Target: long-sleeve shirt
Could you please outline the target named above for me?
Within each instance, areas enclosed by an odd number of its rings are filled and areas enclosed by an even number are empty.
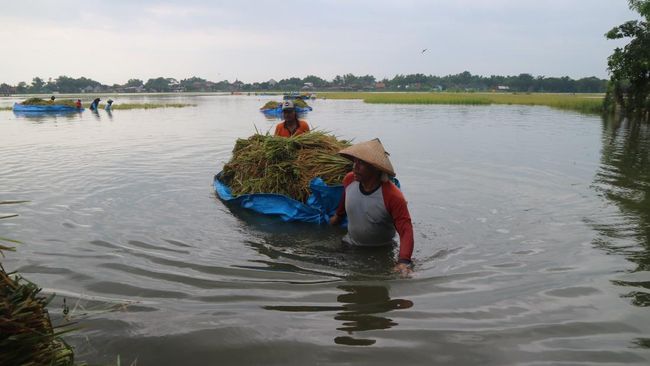
[[[286,126],[286,122],[277,123],[274,135],[284,137],[289,137],[295,135],[299,135],[306,132],[309,132],[310,130],[309,126],[306,121],[302,120],[298,120],[298,126],[292,135],[290,130]]]
[[[374,192],[364,192],[360,183],[354,180],[354,174],[351,172],[346,175],[343,181],[344,193],[336,213],[340,216],[348,215],[348,233],[343,240],[353,245],[369,246],[392,245],[396,230],[399,235],[400,240],[399,261],[410,263],[414,245],[414,238],[411,220],[406,201],[401,191],[391,181],[383,182]]]

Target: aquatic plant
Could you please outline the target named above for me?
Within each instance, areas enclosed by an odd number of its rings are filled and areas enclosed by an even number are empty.
[[[322,93],[324,97],[332,99],[362,99],[365,103],[386,104],[435,104],[458,105],[487,105],[494,104],[517,105],[537,105],[592,114],[599,114],[603,112],[603,96],[599,94],[564,94],[542,93],[453,93],[432,92],[394,93],[359,93],[350,92],[346,93]]]
[[[310,193],[309,182],[316,177],[321,177],[327,184],[340,184],[345,174],[351,170],[351,162],[337,154],[342,149],[350,145],[348,141],[338,139],[334,136],[318,130],[287,138],[261,134],[257,133],[247,139],[238,139],[235,144],[231,160],[224,165],[222,178],[225,183],[230,186],[233,195],[256,193],[274,193],[286,195],[297,200],[305,202]]]
[[[39,295],[41,288],[21,276],[14,273],[7,273],[0,263],[0,365],[44,365],[65,366],[74,364],[74,354],[72,348],[59,337],[72,329],[66,327],[53,327],[46,307],[53,298],[53,295],[46,297]],[[13,250],[15,248],[0,244],[0,254],[4,250]],[[18,241],[0,237],[0,242],[21,243]],[[20,203],[25,201],[2,201],[0,204]],[[18,215],[3,215],[0,219],[5,219]]]
[[[193,107],[197,104],[179,103],[123,103],[119,104],[113,103],[110,109],[117,110],[144,109],[170,108],[176,108]],[[101,104],[100,109],[105,108],[105,104]]]

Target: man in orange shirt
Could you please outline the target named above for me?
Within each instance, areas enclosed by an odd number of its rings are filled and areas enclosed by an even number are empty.
[[[289,137],[311,131],[310,130],[309,126],[305,120],[299,120],[296,111],[295,106],[293,102],[289,100],[283,102],[282,109],[284,121],[276,125],[274,136]]]

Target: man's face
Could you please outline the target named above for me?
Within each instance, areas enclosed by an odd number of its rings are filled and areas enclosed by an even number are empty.
[[[293,109],[287,109],[283,110],[283,116],[285,120],[293,120],[295,117],[295,110]]]
[[[371,165],[360,159],[355,158],[353,161],[353,170],[354,176],[356,181],[365,181],[374,177],[380,173],[376,168]]]

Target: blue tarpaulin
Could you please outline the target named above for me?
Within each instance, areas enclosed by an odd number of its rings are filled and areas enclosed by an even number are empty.
[[[314,178],[310,183],[311,194],[308,198],[306,203],[301,202],[284,195],[268,193],[244,194],[236,197],[232,195],[230,187],[223,183],[220,179],[222,171],[214,177],[214,188],[219,198],[228,203],[238,205],[262,214],[278,216],[284,221],[300,221],[321,224],[327,224],[329,221],[329,217],[333,215],[339,203],[343,193],[343,185],[329,186],[320,178]]]
[[[48,105],[26,105],[15,103],[13,107],[13,112],[30,113],[51,113],[74,112],[78,112],[83,110],[83,108],[77,108],[72,106],[56,104]]]

